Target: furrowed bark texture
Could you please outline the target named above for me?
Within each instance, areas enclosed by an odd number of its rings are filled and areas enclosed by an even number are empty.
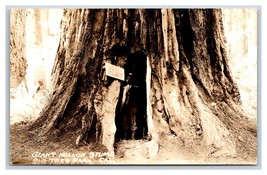
[[[104,64],[108,62],[126,69],[126,63],[130,57],[137,59],[145,59],[146,64],[147,120],[148,132],[156,143],[160,132],[176,134],[186,145],[211,147],[209,154],[215,154],[235,155],[237,151],[243,151],[238,149],[238,135],[249,138],[250,143],[256,143],[256,125],[248,120],[240,108],[240,96],[237,85],[233,79],[228,63],[221,13],[220,9],[92,9],[66,9],[61,26],[61,39],[53,70],[53,90],[50,101],[44,109],[36,122],[32,125],[32,129],[38,129],[42,135],[56,133],[62,135],[67,132],[74,131],[77,145],[84,141],[101,143],[109,150],[113,150],[114,139],[116,130],[115,115],[121,87],[121,81],[105,76]]]

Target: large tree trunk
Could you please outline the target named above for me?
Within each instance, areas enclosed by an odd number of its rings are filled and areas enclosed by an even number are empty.
[[[11,88],[15,88],[19,86],[20,84],[24,82],[24,86],[26,86],[25,80],[27,64],[26,55],[26,48],[25,44],[26,38],[25,34],[26,10],[24,9],[14,9],[10,11],[10,86]]]
[[[137,76],[136,83],[142,90],[140,101],[140,112],[145,118],[138,117],[137,127],[143,127],[145,134],[139,134],[140,138],[149,137],[154,143],[158,143],[159,133],[173,133],[186,145],[210,148],[210,154],[216,155],[230,155],[235,156],[237,152],[242,152],[245,144],[256,147],[256,125],[247,118],[240,107],[241,102],[237,84],[233,79],[228,63],[221,13],[220,9],[100,9],[65,9],[64,18],[61,25],[61,38],[52,74],[54,87],[49,102],[31,128],[41,135],[54,136],[63,136],[70,132],[78,133],[71,139],[79,145],[83,142],[96,142],[105,146],[108,150],[112,151],[115,138],[121,138],[123,124],[118,111],[121,99],[123,81],[105,76],[105,62],[111,63],[125,69],[126,75],[130,72]]]

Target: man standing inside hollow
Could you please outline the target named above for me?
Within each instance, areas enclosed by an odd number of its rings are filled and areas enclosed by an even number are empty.
[[[138,111],[137,93],[136,92],[138,88],[138,86],[134,85],[133,82],[133,77],[132,73],[129,73],[122,88],[123,92],[121,104],[121,108],[120,110],[123,116],[123,126],[124,138],[127,139],[130,137],[133,141],[135,138],[135,133],[137,129],[137,124],[136,119]]]

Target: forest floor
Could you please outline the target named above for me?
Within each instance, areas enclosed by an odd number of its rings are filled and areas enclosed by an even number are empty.
[[[211,154],[207,154],[212,151],[208,148],[197,146],[186,146],[173,135],[169,134],[161,135],[160,138],[159,148],[156,157],[149,157],[143,146],[150,142],[147,140],[124,140],[118,143],[121,146],[114,151],[116,152],[109,152],[103,147],[94,144],[81,146],[77,147],[73,141],[66,139],[57,138],[52,140],[36,136],[34,133],[28,131],[28,122],[22,122],[11,125],[10,130],[10,163],[14,165],[255,165],[257,161],[256,150],[251,150],[235,156],[214,156]],[[69,137],[75,135],[75,133],[70,133]]]

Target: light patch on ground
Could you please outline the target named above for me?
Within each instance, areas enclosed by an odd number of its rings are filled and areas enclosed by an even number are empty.
[[[26,121],[24,122],[32,121],[38,118],[40,112],[47,102],[48,100],[48,92],[46,89],[42,89],[36,93],[31,93],[27,92],[25,88],[23,86],[19,86],[19,88],[13,89],[10,90],[10,95],[15,98],[10,98],[10,124],[19,123],[17,122]],[[36,85],[35,89],[39,88]]]

